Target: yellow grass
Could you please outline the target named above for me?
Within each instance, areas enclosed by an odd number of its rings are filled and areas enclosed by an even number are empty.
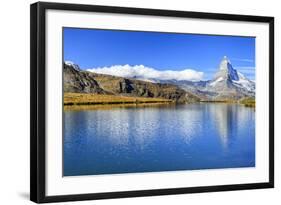
[[[64,104],[65,106],[90,105],[101,105],[122,104],[130,104],[157,103],[168,103],[172,102],[172,100],[159,98],[155,98],[137,97],[119,96],[115,95],[97,94],[76,93],[65,93],[64,96]]]
[[[239,101],[240,104],[242,104],[247,107],[255,107],[255,98],[251,97],[247,97],[249,98],[245,98]]]
[[[67,111],[72,111],[91,110],[107,110],[125,108],[133,108],[152,107],[171,107],[177,105],[173,103],[146,103],[136,104],[130,103],[132,104],[110,104],[86,105],[64,105],[64,110]]]

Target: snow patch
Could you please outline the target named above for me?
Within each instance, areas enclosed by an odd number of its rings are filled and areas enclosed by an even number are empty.
[[[214,86],[218,83],[222,81],[223,81],[223,77],[220,77],[216,79],[216,80],[209,84],[209,85],[213,87]]]
[[[246,89],[246,90],[251,92],[255,92],[255,82],[252,81],[246,78],[243,74],[238,72],[239,79],[237,81],[233,80],[233,82],[236,86]]]

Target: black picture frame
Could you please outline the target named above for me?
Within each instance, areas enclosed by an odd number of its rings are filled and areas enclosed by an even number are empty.
[[[39,203],[84,200],[91,200],[115,198],[148,196],[192,193],[251,189],[270,188],[274,188],[274,18],[262,16],[236,15],[212,13],[193,12],[181,11],[148,9],[89,5],[57,3],[39,2],[31,5],[30,10],[30,200]],[[46,140],[45,136],[46,132],[45,122],[46,112],[46,100],[45,91],[46,87],[45,72],[45,38],[46,10],[49,9],[60,10],[93,12],[146,15],[155,16],[162,16],[188,18],[225,20],[236,21],[259,22],[268,23],[269,27],[269,120],[269,181],[261,183],[235,184],[212,186],[195,187],[146,190],[99,193],[78,194],[72,195],[46,196],[46,175],[45,171],[46,165]]]

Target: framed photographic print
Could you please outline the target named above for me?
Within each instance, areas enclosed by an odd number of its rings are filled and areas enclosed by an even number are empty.
[[[31,178],[31,200],[37,203],[175,194],[266,188],[274,188],[274,18],[270,17],[132,8],[40,2],[31,5]]]

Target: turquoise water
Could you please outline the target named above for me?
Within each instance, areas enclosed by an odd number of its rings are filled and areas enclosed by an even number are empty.
[[[223,104],[219,103],[213,104],[207,103],[205,104],[193,104],[173,106],[115,108],[104,110],[70,111],[64,111],[64,131],[63,148],[64,160],[63,164],[64,176],[91,175],[104,174],[148,172],[203,169],[226,168],[251,167],[255,166],[255,109],[234,104]]]

